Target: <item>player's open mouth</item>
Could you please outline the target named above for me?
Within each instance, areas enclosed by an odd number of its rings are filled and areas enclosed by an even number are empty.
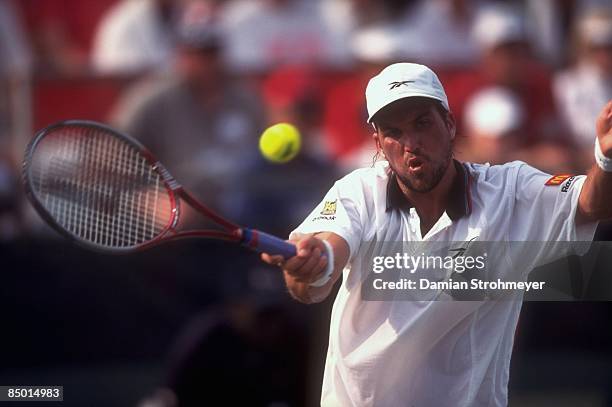
[[[421,171],[424,163],[424,160],[423,160],[419,158],[412,158],[407,161],[407,165],[408,167],[412,172]]]

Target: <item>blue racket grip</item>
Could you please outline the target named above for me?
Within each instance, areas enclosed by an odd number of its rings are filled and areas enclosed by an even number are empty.
[[[273,255],[281,255],[286,259],[293,257],[297,254],[296,246],[277,237],[257,230],[245,228],[242,231],[242,237],[241,244],[255,251],[267,253]]]

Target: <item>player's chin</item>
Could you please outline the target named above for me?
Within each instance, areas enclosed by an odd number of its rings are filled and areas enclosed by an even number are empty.
[[[409,181],[409,189],[420,193],[424,193],[428,192],[432,190],[434,186],[431,177],[427,176],[425,173],[421,174],[410,174],[409,172],[405,178]]]
[[[432,183],[424,182],[417,182],[413,183],[413,190],[416,192],[421,193],[425,193],[430,192],[433,188],[434,187],[430,184]]]

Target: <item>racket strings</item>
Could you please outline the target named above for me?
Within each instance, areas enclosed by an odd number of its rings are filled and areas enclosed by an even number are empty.
[[[115,247],[131,247],[147,242],[166,230],[173,217],[173,202],[161,177],[135,147],[119,139],[92,128],[76,128],[68,127],[54,134],[48,134],[39,144],[32,159],[31,172],[32,184],[40,202],[60,225],[80,238],[102,246]]]

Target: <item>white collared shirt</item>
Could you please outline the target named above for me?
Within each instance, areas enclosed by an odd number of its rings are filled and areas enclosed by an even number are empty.
[[[505,406],[513,337],[521,306],[521,301],[365,301],[361,294],[367,260],[377,249],[376,242],[467,241],[475,236],[484,241],[591,241],[597,224],[575,227],[575,217],[579,195],[586,176],[567,177],[558,185],[545,185],[552,177],[519,161],[497,166],[465,164],[465,211],[450,216],[446,211],[425,236],[421,235],[419,215],[414,208],[388,208],[389,164],[383,161],[370,168],[356,170],[335,183],[323,200],[292,234],[332,232],[346,240],[350,249],[350,259],[343,272],[342,282],[333,307],[321,402],[322,406],[413,406],[417,407],[464,406]],[[522,259],[521,267],[533,267],[537,259]]]

